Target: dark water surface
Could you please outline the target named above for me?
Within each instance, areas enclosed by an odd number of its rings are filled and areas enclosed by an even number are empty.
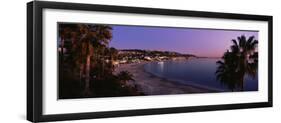
[[[204,58],[193,58],[195,59],[191,59],[183,61],[175,61],[155,62],[149,63],[145,65],[145,70],[150,73],[163,78],[184,84],[194,85],[197,86],[216,90],[225,91],[230,91],[227,87],[226,85],[221,84],[221,82],[216,79],[215,70],[216,72],[217,66],[216,61],[220,60],[218,59]],[[253,79],[252,77],[246,76],[244,82],[244,91],[257,91],[258,89],[258,75],[257,77]]]

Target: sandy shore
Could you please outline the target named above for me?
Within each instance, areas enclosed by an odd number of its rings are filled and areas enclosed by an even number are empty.
[[[124,64],[123,64],[117,67],[115,71],[115,73],[119,73],[121,71],[128,71],[134,75],[134,77],[135,81],[131,81],[127,83],[131,86],[135,84],[139,92],[142,92],[147,95],[154,95],[173,94],[179,94],[194,93],[213,92],[215,92],[213,90],[209,90],[204,88],[201,88],[189,85],[184,84],[180,84],[180,83],[167,80],[153,75],[146,72],[145,73],[144,66],[145,64],[149,62],[144,62],[140,63]]]

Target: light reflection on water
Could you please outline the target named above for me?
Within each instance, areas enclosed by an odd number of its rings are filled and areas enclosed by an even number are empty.
[[[208,88],[213,89],[219,90],[230,91],[229,90],[226,86],[221,84],[221,82],[216,79],[215,70],[216,72],[217,66],[216,61],[220,60],[218,59],[198,58],[200,59],[192,59],[185,61],[175,61],[155,62],[149,63],[145,65],[145,70],[148,72],[160,77],[179,82],[185,84],[190,84]],[[246,76],[244,83],[244,91],[257,91],[258,89],[258,83],[257,76],[254,80],[252,77]]]

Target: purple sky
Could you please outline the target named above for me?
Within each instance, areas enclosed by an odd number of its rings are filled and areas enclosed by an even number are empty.
[[[110,47],[114,47],[118,49],[141,49],[152,50],[171,51],[175,51],[180,53],[184,53],[193,54],[197,56],[214,57],[221,57],[223,54],[232,44],[231,39],[237,39],[238,36],[244,35],[248,38],[250,36],[254,35],[256,40],[258,37],[258,32],[250,31],[245,31],[223,30],[202,29],[180,28],[174,28],[156,27],[134,26],[113,26],[113,38],[110,43]]]

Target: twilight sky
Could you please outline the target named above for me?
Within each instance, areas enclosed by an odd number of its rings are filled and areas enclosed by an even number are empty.
[[[118,49],[141,49],[152,50],[171,51],[175,51],[180,53],[184,53],[193,54],[197,56],[214,57],[221,57],[223,54],[232,44],[231,39],[237,39],[238,36],[245,35],[247,38],[254,35],[258,41],[258,32],[250,31],[222,30],[202,29],[180,28],[153,27],[137,26],[117,26],[113,26],[113,38],[109,45]]]

